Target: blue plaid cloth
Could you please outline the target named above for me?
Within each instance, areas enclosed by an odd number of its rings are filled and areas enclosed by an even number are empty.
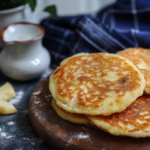
[[[60,17],[56,18],[50,17],[42,20],[41,25],[45,28],[46,32],[45,36],[43,38],[43,46],[48,49],[51,55],[52,59],[52,63],[51,64],[53,68],[57,67],[62,60],[74,54],[81,52],[87,52],[91,53],[98,52],[105,52],[116,53],[117,51],[131,47],[139,47],[150,48],[150,1],[146,0],[117,0],[114,4],[110,5],[103,9],[93,14],[87,15],[83,15],[67,17]]]

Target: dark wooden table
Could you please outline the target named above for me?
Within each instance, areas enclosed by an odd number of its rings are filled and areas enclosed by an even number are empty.
[[[30,121],[28,110],[29,101],[31,94],[37,85],[52,72],[52,69],[47,69],[43,75],[39,78],[35,80],[24,82],[17,81],[9,79],[0,72],[0,85],[1,85],[8,81],[9,82],[13,85],[16,92],[16,98],[12,99],[10,102],[16,107],[18,111],[16,114],[4,116],[0,114],[0,150],[53,150],[50,146],[45,143],[37,134],[32,126],[31,122]]]

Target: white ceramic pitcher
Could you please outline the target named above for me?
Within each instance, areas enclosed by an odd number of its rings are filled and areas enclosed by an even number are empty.
[[[5,10],[0,10],[0,31],[7,25],[8,25],[15,22],[19,22],[24,20],[24,12],[25,6],[23,5],[21,6],[20,6],[13,8]],[[1,40],[0,41],[0,48],[4,47],[3,46]]]
[[[11,24],[6,27],[1,31],[0,36],[5,46],[1,53],[0,54],[0,63],[1,71],[7,76],[13,79],[18,80],[28,80],[36,78],[39,76],[49,67],[50,63],[50,55],[47,50],[43,47],[41,43],[41,39],[43,36],[45,32],[44,28],[41,25],[24,22],[20,22],[12,24]]]

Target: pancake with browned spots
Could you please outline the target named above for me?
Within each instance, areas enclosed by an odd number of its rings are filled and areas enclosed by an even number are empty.
[[[81,114],[92,115],[109,115],[113,113],[120,112],[124,110],[133,102],[137,99],[137,97],[141,96],[145,87],[145,79],[141,73],[133,63],[126,59],[118,55],[114,54],[102,53],[98,53],[92,54],[82,53],[64,60],[58,68],[54,71],[50,77],[49,88],[51,92],[53,97],[56,101],[57,105],[68,112]]]
[[[128,136],[137,138],[144,137],[150,137],[150,97],[148,96],[141,96],[127,108],[127,109],[120,113],[116,113],[109,116],[88,116],[88,117],[92,124],[93,124],[99,128],[110,133],[111,134],[119,136]]]
[[[125,50],[124,49],[124,54],[137,57],[143,59],[150,67],[150,49],[145,49],[140,47],[138,48],[129,48]]]
[[[146,50],[142,48],[130,48],[128,49],[127,49],[123,51],[119,51],[117,54],[122,56],[126,58],[135,64],[136,66],[141,72],[144,76],[146,84],[145,88],[144,92],[145,90],[145,93],[150,95],[150,57],[149,59],[150,55],[150,50]]]
[[[57,105],[55,100],[53,98],[52,102],[52,106],[54,110],[55,110],[58,115],[59,116],[63,119],[76,124],[90,124],[90,123],[86,116],[84,115],[77,114],[73,113],[70,113],[64,110],[58,106]]]

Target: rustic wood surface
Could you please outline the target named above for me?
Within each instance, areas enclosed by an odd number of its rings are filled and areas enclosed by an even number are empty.
[[[63,120],[56,114],[51,105],[52,98],[48,88],[49,78],[48,76],[47,78],[42,81],[35,89],[32,94],[30,98],[29,105],[29,114],[31,122],[35,130],[39,136],[53,148],[57,150],[150,150],[150,138],[144,138],[136,139],[128,137],[119,137],[111,135],[101,130],[96,129],[88,128],[82,125],[76,125],[69,122]]]

